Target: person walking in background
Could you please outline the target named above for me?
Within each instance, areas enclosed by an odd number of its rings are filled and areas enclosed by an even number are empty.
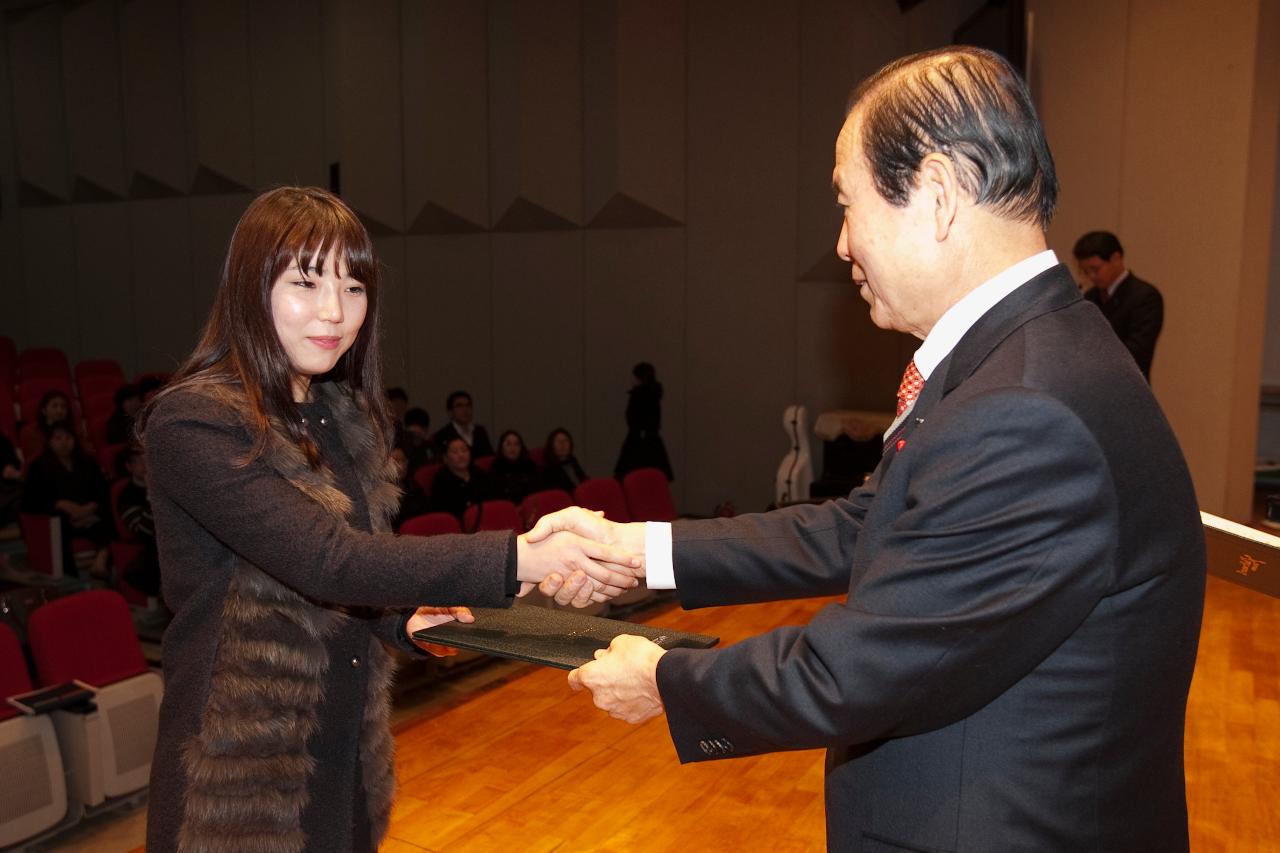
[[[667,451],[660,433],[663,386],[657,381],[655,367],[647,362],[640,362],[632,369],[633,381],[625,414],[627,431],[615,469],[615,476],[620,478],[630,471],[639,468],[652,467],[663,471],[669,481],[674,479]]]

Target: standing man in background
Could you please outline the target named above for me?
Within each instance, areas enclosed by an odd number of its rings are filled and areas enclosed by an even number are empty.
[[[1155,345],[1163,324],[1163,298],[1156,287],[1132,274],[1125,265],[1123,248],[1115,235],[1104,230],[1085,233],[1076,243],[1073,251],[1079,270],[1094,286],[1085,293],[1085,298],[1098,306],[1120,339],[1132,355],[1142,373],[1149,380]]]

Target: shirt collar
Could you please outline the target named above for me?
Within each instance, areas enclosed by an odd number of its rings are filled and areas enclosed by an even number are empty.
[[[950,353],[969,329],[989,310],[1019,287],[1059,263],[1056,254],[1051,250],[1045,250],[1013,265],[972,290],[945,312],[933,327],[914,355],[916,367],[926,381],[937,367]]]
[[[1126,268],[1106,290],[1108,298],[1112,297],[1117,289],[1129,276],[1129,272]]]

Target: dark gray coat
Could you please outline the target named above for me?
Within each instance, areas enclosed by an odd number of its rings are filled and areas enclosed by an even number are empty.
[[[208,384],[172,393],[158,400],[146,426],[145,441],[166,604],[175,612],[163,648],[166,689],[151,780],[148,851],[192,850],[374,850],[385,831],[394,788],[392,742],[386,723],[391,663],[382,643],[412,649],[403,632],[409,609],[424,603],[505,606],[514,592],[514,548],[509,534],[400,539],[384,532],[398,499],[393,468],[375,441],[367,416],[339,385],[316,385],[319,402],[303,408],[326,465],[316,472],[280,431],[273,431],[263,455],[245,465],[254,441],[242,418],[246,405],[239,388]]]
[[[1206,574],[1203,537],[1191,481],[1174,437],[1145,381],[1096,310],[1082,301],[1066,269],[1058,265],[1013,292],[978,321],[928,380],[903,433],[892,439],[870,483],[844,500],[722,520],[675,524],[673,551],[679,596],[686,607],[847,592],[847,601],[824,608],[807,626],[781,629],[717,651],[670,650],[656,672],[673,740],[684,762],[819,746],[828,749],[826,792],[828,847],[842,851],[1179,851],[1188,846],[1182,751],[1185,704],[1196,652]]]

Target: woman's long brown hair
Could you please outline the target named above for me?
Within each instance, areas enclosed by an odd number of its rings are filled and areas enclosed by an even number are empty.
[[[367,315],[354,343],[329,373],[313,380],[343,382],[369,417],[378,440],[390,451],[389,419],[382,387],[382,359],[380,343],[379,269],[368,232],[351,209],[329,191],[313,187],[279,187],[257,197],[244,212],[232,236],[212,310],[197,346],[161,395],[196,385],[239,384],[250,404],[247,419],[257,439],[246,462],[262,454],[271,430],[270,419],[275,418],[315,468],[320,464],[319,449],[305,431],[293,392],[293,369],[276,333],[270,294],[277,278],[294,263],[303,270],[321,266],[328,257],[343,260],[351,276],[365,286],[367,297]],[[139,432],[144,428],[150,405],[139,416]]]

